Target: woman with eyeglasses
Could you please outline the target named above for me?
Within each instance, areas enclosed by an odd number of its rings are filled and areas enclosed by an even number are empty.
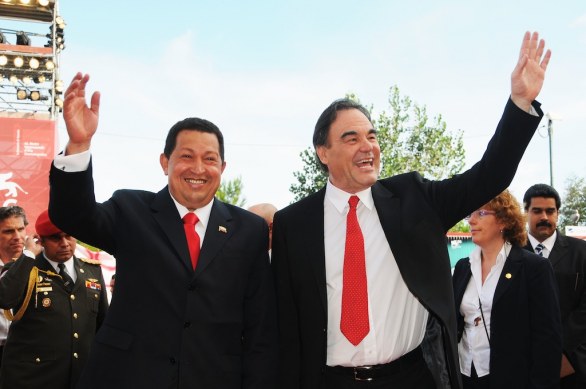
[[[464,389],[489,388],[494,389],[559,388],[559,382],[562,348],[560,313],[553,270],[547,260],[522,248],[527,240],[525,221],[518,202],[507,190],[467,217],[475,247],[469,257],[457,261],[453,276],[453,282],[458,323],[458,346],[460,366]]]

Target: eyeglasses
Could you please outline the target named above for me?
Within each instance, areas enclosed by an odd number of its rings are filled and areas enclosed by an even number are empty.
[[[468,221],[469,220],[473,217],[471,216],[476,216],[480,218],[483,218],[484,216],[491,215],[495,215],[496,213],[495,211],[491,211],[482,209],[473,212],[469,215],[464,218],[464,219]]]

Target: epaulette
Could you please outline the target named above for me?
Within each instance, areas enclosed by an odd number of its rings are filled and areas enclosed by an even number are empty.
[[[98,260],[96,260],[85,258],[80,257],[79,260],[86,263],[94,265],[100,265],[100,261]]]

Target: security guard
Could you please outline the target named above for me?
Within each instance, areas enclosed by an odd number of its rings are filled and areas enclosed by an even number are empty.
[[[3,363],[0,369],[0,389],[22,388],[44,388],[61,389],[74,388],[86,361],[91,343],[104,318],[107,308],[106,288],[99,262],[75,257],[76,240],[58,229],[49,219],[47,210],[38,217],[35,227],[40,240],[38,244],[28,237],[23,255],[10,265],[9,269],[0,280],[0,307],[5,309],[4,314],[12,321],[4,351]]]

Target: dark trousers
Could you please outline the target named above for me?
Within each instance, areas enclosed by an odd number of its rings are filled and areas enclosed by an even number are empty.
[[[479,378],[473,364],[472,363],[471,372],[471,378],[463,374],[461,375],[463,384],[463,389],[490,389],[490,383],[489,379],[490,375],[487,375]]]
[[[386,376],[377,378],[372,381],[356,381],[351,376],[339,374],[333,369],[327,368],[325,373],[326,389],[352,389],[357,388],[380,389],[436,389],[436,385],[432,375],[422,356],[420,359],[408,365],[403,366],[395,372]]]

